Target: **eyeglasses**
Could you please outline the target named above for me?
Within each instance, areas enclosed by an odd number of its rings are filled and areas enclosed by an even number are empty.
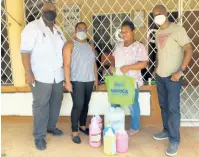
[[[89,30],[85,29],[78,28],[78,31],[88,33],[86,32]]]

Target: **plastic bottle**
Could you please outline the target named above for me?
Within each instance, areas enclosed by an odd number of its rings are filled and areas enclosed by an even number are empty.
[[[102,132],[101,128],[100,128],[98,123],[97,120],[93,120],[90,125],[89,128],[89,143],[91,147],[100,147],[102,142],[101,138],[101,134]]]
[[[120,130],[116,135],[116,151],[119,153],[124,153],[128,152],[128,135],[126,131],[124,130]]]
[[[96,120],[100,128],[102,129],[102,125],[103,127],[101,116],[100,118],[99,114],[96,113],[92,118],[91,120],[91,124],[93,120]]]
[[[107,155],[112,155],[116,154],[116,137],[111,128],[109,128],[104,137],[104,153]]]
[[[110,129],[112,129],[112,131],[115,135],[115,131],[112,127],[110,123],[111,122],[107,122],[106,126],[103,131],[103,138],[105,136],[106,132]]]

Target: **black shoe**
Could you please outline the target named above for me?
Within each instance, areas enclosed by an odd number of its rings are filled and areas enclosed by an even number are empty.
[[[46,148],[46,141],[43,139],[35,139],[35,145],[38,150],[45,150]]]
[[[53,136],[62,136],[63,134],[64,133],[60,130],[56,128],[53,130],[47,130],[47,133],[53,134]]]
[[[89,135],[89,129],[87,128],[84,130],[80,128],[79,129],[80,131],[87,135]]]
[[[74,136],[72,139],[73,142],[77,144],[80,144],[81,142],[81,140],[79,136]]]

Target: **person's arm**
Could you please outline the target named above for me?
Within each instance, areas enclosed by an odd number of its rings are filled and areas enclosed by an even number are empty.
[[[156,57],[154,58],[156,58],[155,63],[155,67],[154,72],[156,73],[158,65],[158,56],[157,52],[158,54],[158,50],[156,53]]]
[[[70,41],[68,42],[67,42],[63,48],[63,61],[64,65],[65,81],[65,88],[70,92],[72,92],[72,86],[70,78],[70,70],[71,60],[71,56],[74,45],[75,44],[71,41]]]
[[[21,54],[22,58],[22,62],[25,70],[25,74],[26,73],[33,71],[31,69],[30,57],[30,54],[28,53],[23,53]]]
[[[30,56],[30,54],[28,53],[22,53],[21,56],[22,57],[22,61],[25,71],[25,78],[26,84],[33,84],[35,80],[34,74],[33,73],[31,69]]]
[[[172,75],[171,80],[175,82],[179,81],[180,78],[184,75],[183,71],[185,70],[189,63],[192,57],[193,51],[193,49],[191,43],[186,44],[183,48],[184,52],[184,57],[182,63],[180,67],[181,70],[179,70]]]
[[[26,84],[33,84],[35,80],[34,75],[32,71],[31,64],[30,60],[32,51],[37,38],[37,32],[34,24],[33,23],[29,23],[24,29],[21,34],[21,41],[20,50],[22,59],[23,67],[24,65],[25,74],[25,78]]]
[[[189,63],[192,57],[193,51],[192,44],[191,46],[191,41],[187,34],[185,29],[182,27],[181,26],[178,30],[176,37],[176,41],[182,48],[183,46],[183,49],[184,57],[180,67],[179,67],[178,71],[173,74],[172,75],[171,80],[175,82],[179,81],[180,78],[184,75],[183,72],[185,70]]]
[[[192,57],[193,51],[193,49],[191,43],[186,44],[183,48],[184,52],[184,58],[180,67],[184,70],[186,69],[186,68],[190,62]]]
[[[148,63],[148,61],[141,61],[139,62],[131,65],[127,65],[120,68],[120,69],[122,73],[126,73],[131,70],[136,70],[134,71],[141,70],[147,67]]]
[[[141,70],[147,67],[148,63],[148,61],[141,61],[135,64],[127,66],[130,67],[127,69],[132,70]]]

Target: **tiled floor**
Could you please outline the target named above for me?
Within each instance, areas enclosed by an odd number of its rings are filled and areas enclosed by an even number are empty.
[[[34,146],[32,134],[32,122],[2,122],[2,154],[7,157],[105,157],[103,150],[103,145],[99,148],[91,148],[88,144],[88,137],[81,134],[82,144],[78,145],[74,144],[71,140],[70,132],[70,128],[68,123],[59,123],[58,127],[64,131],[64,136],[60,137],[54,137],[51,135],[47,135],[46,142],[47,140],[47,150],[43,151],[37,151]],[[127,157],[164,157],[167,146],[168,141],[155,141],[152,137],[153,133],[161,130],[160,125],[155,127],[150,127],[144,128],[137,134],[131,137],[129,141],[129,152],[124,154],[117,154],[114,156]],[[181,143],[177,157],[199,157],[199,128],[181,128],[181,133],[182,139]]]

